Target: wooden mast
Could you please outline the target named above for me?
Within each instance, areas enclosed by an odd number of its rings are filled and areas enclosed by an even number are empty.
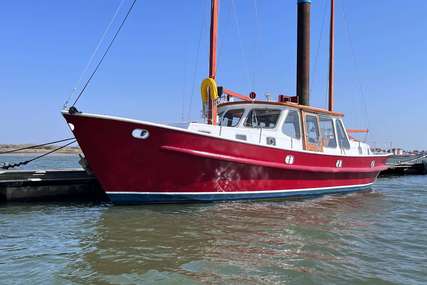
[[[217,64],[217,43],[218,21],[218,14],[219,6],[218,8],[219,0],[211,0],[211,12],[210,35],[210,47],[209,70],[209,78],[216,80]],[[217,106],[215,101],[211,99],[211,96],[208,96],[208,112],[207,116],[208,124],[216,125],[217,117]]]
[[[330,37],[329,58],[329,92],[328,109],[329,111],[333,111],[334,105],[334,42],[335,18],[334,20],[335,9],[335,5],[334,0],[331,0],[330,31]]]
[[[218,20],[218,1],[220,0],[211,0],[211,14],[210,35],[210,51],[209,72],[209,77],[215,80],[216,78],[216,73],[217,51],[217,42]]]

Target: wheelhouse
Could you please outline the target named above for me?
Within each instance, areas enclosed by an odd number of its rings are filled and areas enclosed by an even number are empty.
[[[365,144],[350,139],[342,121],[343,114],[316,108],[304,106],[292,103],[262,102],[232,102],[218,105],[218,125],[211,125],[194,123],[190,124],[189,129],[207,134],[218,136],[222,138],[236,140],[285,149],[318,152],[329,154],[358,155],[370,155],[369,147]]]

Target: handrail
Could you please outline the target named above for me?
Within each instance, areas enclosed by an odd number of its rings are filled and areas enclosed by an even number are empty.
[[[248,96],[242,95],[238,93],[228,89],[223,89],[223,93],[228,95],[234,97],[238,98],[244,101],[252,102],[254,100],[252,99]]]
[[[347,133],[369,133],[369,130],[367,129],[347,129]]]

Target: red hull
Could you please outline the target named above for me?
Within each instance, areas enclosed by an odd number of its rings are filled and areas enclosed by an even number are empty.
[[[92,115],[64,113],[65,119],[74,126],[74,133],[93,171],[104,189],[111,197],[122,194],[117,202],[132,203],[133,198],[123,199],[123,195],[142,194],[148,196],[148,202],[168,202],[168,199],[153,198],[163,194],[175,197],[171,202],[185,200],[192,195],[214,195],[204,200],[220,200],[214,194],[239,194],[236,198],[255,197],[249,194],[255,194],[263,198],[273,198],[294,193],[299,195],[308,194],[334,192],[360,189],[374,183],[378,173],[386,168],[385,164],[386,156],[338,156],[309,152],[284,150],[277,148],[262,146],[214,137],[185,130],[148,123]],[[143,129],[149,132],[148,139],[138,139],[131,136],[133,129]],[[294,164],[285,164],[285,157],[291,154],[294,158]],[[340,169],[336,166],[338,159],[342,161]],[[180,194],[184,195],[182,199],[178,198]],[[233,196],[220,196],[229,198]]]

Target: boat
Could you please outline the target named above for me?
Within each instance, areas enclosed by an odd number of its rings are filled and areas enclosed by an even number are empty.
[[[343,114],[333,110],[333,16],[331,21],[329,109],[321,109],[309,105],[309,70],[310,14],[311,0],[297,0],[298,15],[297,88],[296,96],[278,96],[278,100],[257,100],[255,92],[243,95],[216,84],[216,50],[219,0],[211,0],[210,56],[209,75],[201,84],[201,93],[204,118],[203,123],[191,123],[185,128],[139,120],[80,112],[74,105],[61,111],[64,117],[77,140],[91,169],[114,204],[180,203],[306,197],[351,192],[368,189],[376,180],[379,173],[387,168],[385,162],[388,156],[372,153],[368,144],[351,138],[343,122]]]

